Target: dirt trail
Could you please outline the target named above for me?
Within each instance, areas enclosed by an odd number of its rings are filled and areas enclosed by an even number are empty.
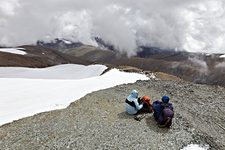
[[[15,150],[20,149],[98,149],[154,149],[161,150],[165,149],[172,150],[179,149],[191,143],[198,144],[209,145],[210,149],[221,150],[225,150],[225,92],[224,88],[189,83],[181,81],[149,80],[151,81],[139,81],[133,84],[123,85],[108,89],[99,91],[89,94],[75,102],[65,109],[42,113],[7,124],[0,127],[0,149],[11,149]],[[134,120],[133,116],[127,115],[124,111],[124,101],[132,89],[137,89],[141,95],[149,95],[153,101],[166,94],[170,96],[175,109],[175,117],[171,129],[166,129],[158,128],[151,114],[147,114],[145,118],[140,121]]]

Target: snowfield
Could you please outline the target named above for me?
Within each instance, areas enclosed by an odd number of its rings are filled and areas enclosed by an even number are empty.
[[[22,48],[0,48],[0,51],[3,52],[11,53],[16,54],[23,55],[27,54],[27,53],[21,50],[25,50]]]
[[[129,83],[133,83],[139,80],[148,80],[149,78],[144,75],[135,73],[128,73],[122,72],[116,69],[113,69],[104,74],[100,76],[100,74],[108,67],[101,65],[84,66],[82,65],[62,65],[41,69],[36,69],[16,67],[1,67],[0,70],[1,77],[0,78],[0,92],[1,96],[0,101],[0,125],[25,117],[33,115],[41,112],[64,108],[68,106],[72,102],[79,99],[89,93],[103,89],[112,87],[120,84]]]
[[[66,65],[51,66],[53,67],[43,68],[36,68],[16,67],[0,67],[0,78],[17,78],[36,79],[81,79],[98,76],[105,70],[107,69],[107,67],[103,65],[93,65],[85,66],[81,65],[65,64]]]

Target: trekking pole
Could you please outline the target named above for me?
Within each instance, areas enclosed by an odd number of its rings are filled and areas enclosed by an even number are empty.
[[[146,114],[142,114],[142,115],[138,117],[139,116],[135,116],[134,119],[138,121],[141,121],[144,117],[145,119]]]
[[[219,126],[219,127],[225,131],[225,129],[222,125],[215,121],[213,122]]]

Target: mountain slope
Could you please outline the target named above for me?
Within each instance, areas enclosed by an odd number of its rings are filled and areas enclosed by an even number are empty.
[[[225,87],[225,59],[219,56],[222,54],[205,55],[207,54],[182,52],[169,50],[162,50],[155,48],[144,48],[143,51],[138,52],[137,56],[134,56],[129,58],[125,55],[120,54],[114,51],[104,50],[90,46],[83,45],[77,48],[72,49],[62,50],[61,52],[66,54],[72,56],[78,57],[83,60],[87,60],[93,62],[93,63],[108,64],[115,66],[123,65],[136,67],[143,70],[155,72],[162,72],[174,75],[179,77],[187,81],[204,84],[220,85]]]
[[[212,149],[221,150],[225,149],[225,140],[223,137],[225,133],[224,127],[225,113],[225,107],[224,98],[225,92],[224,88],[202,85],[193,84],[180,81],[151,80],[147,81],[139,81],[134,84],[123,85],[89,94],[77,101],[73,103],[66,109],[52,111],[43,113],[7,124],[0,127],[0,149],[66,149],[147,149],[168,149],[170,150],[179,149],[191,143],[204,144],[208,144]],[[165,94],[170,96],[175,109],[175,116],[171,130],[158,128],[151,114],[149,114],[139,122],[135,120],[124,112],[124,100],[128,95],[132,89],[137,89],[141,95],[149,94],[152,100],[158,99]]]
[[[137,56],[135,56],[128,58],[125,54],[120,54],[116,51],[104,50],[96,47],[80,44],[76,45],[75,43],[74,48],[67,47],[59,49],[52,49],[40,46],[22,46],[28,54],[26,55],[17,55],[8,53],[0,52],[0,66],[13,66],[40,67],[46,67],[54,65],[70,63],[81,64],[85,65],[92,64],[102,64],[113,67],[117,67],[122,65],[136,67],[142,70],[156,72],[163,72],[169,74],[174,75],[183,79],[189,81],[196,83],[215,85],[219,85],[225,87],[225,58],[219,56],[223,54],[214,54],[210,55],[198,53],[179,52],[170,50],[162,50],[155,48],[142,48],[142,51],[138,52]]]
[[[2,67],[9,66],[26,67],[41,68],[55,65],[72,63],[76,64],[80,64],[87,65],[92,63],[89,61],[79,59],[81,58],[76,57],[72,57],[70,56],[53,49],[37,46],[23,45],[25,46],[21,46],[27,54],[25,55],[19,55],[11,53],[1,52],[0,50],[0,66],[4,66]]]

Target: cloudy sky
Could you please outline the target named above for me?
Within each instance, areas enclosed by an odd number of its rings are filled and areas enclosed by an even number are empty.
[[[48,41],[57,38],[63,38],[75,41],[79,41],[86,44],[97,45],[93,39],[97,36],[102,38],[107,42],[114,45],[118,49],[123,52],[128,52],[129,55],[135,54],[138,45],[152,46],[156,47],[199,52],[225,52],[225,1],[223,0],[137,0],[62,0],[0,0],[0,45],[15,46],[36,43],[37,40],[43,40]]]

